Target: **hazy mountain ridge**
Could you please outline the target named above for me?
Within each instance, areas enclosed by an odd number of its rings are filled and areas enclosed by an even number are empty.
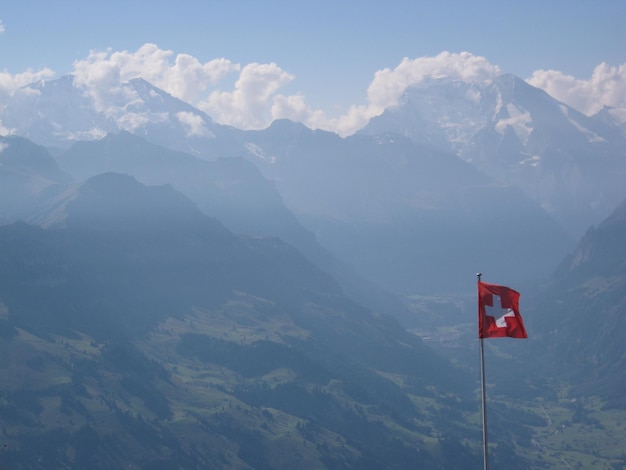
[[[572,383],[572,395],[601,397],[609,407],[624,409],[623,389],[626,379],[624,372],[623,331],[626,321],[624,314],[626,302],[626,204],[622,202],[611,215],[596,227],[592,227],[580,240],[576,249],[564,259],[552,280],[543,289],[533,293],[527,315],[529,326],[535,333],[535,351],[522,353],[522,360],[529,360],[531,369],[536,364],[540,369],[540,375]]]
[[[400,104],[372,120],[360,133],[371,135],[393,132],[409,137],[412,141],[452,152],[498,180],[520,187],[558,220],[573,235],[578,237],[592,224],[601,221],[625,195],[622,183],[626,174],[626,138],[623,132],[600,117],[587,117],[514,76],[505,74],[492,81],[481,83],[470,83],[449,78],[431,79],[407,89]]]
[[[474,272],[478,261],[473,254],[479,251],[486,229],[502,216],[504,208],[499,200],[505,192],[509,213],[517,212],[528,219],[507,221],[505,228],[514,235],[523,232],[522,245],[507,241],[508,235],[499,239],[498,249],[507,256],[514,253],[519,272],[509,282],[525,281],[531,271],[547,277],[572,242],[552,223],[543,216],[539,207],[531,210],[521,193],[501,187],[449,153],[433,149],[432,142],[416,144],[391,134],[367,137],[363,135],[342,139],[331,133],[310,130],[300,125],[278,121],[266,130],[244,132],[208,121],[200,112],[190,115],[188,105],[165,94],[143,81],[134,81],[124,85],[130,97],[124,112],[132,115],[137,127],[124,127],[152,142],[207,158],[242,157],[256,164],[265,177],[274,182],[285,204],[331,253],[342,262],[357,269],[360,275],[391,290],[410,293],[418,286],[427,291],[462,288],[465,283],[459,279],[451,284],[446,266],[452,256],[458,260],[457,272]],[[579,202],[586,199],[593,188],[581,189],[575,197],[551,184],[555,194],[566,199],[561,215],[567,219],[570,208],[575,219],[587,228],[586,215],[579,217]],[[189,135],[178,115],[191,117],[200,127],[210,129],[210,134]],[[514,176],[518,170],[504,164],[507,171],[513,171],[503,186],[537,180]],[[475,187],[492,196],[479,196],[486,206],[478,211],[472,201]],[[481,115],[470,105],[461,108],[465,114],[460,118],[475,122]],[[467,103],[488,109],[498,97],[491,93],[491,101],[475,99]],[[497,275],[501,274],[502,261],[483,267]],[[415,250],[419,244],[426,249],[407,256],[406,250]],[[447,211],[447,220],[459,223],[442,223],[442,209]],[[167,119],[158,122],[152,119],[153,115],[168,115]],[[516,79],[506,76],[501,80],[513,83],[519,89]],[[84,90],[76,88],[70,92],[84,97]],[[440,267],[441,272],[434,272],[425,265]],[[574,164],[574,177],[582,171]],[[441,106],[432,108],[434,113],[446,108]],[[617,178],[618,172],[613,172],[607,178]],[[437,254],[434,242],[442,248]],[[459,104],[457,98],[448,108]],[[7,109],[0,118],[5,122]],[[606,192],[611,184],[603,184]]]
[[[12,222],[26,218],[45,207],[50,199],[58,193],[71,181],[71,177],[60,169],[54,159],[46,149],[24,138],[11,136],[7,137],[0,136],[0,198],[3,202],[0,206],[0,223]]]
[[[57,156],[59,163],[70,173],[80,180],[107,171],[113,171],[132,175],[143,183],[148,185],[169,184],[193,200],[204,213],[220,220],[232,231],[253,236],[278,237],[296,247],[317,265],[337,278],[347,293],[358,299],[366,299],[370,306],[384,310],[393,309],[399,314],[405,310],[392,296],[358,276],[352,269],[332,256],[284,205],[282,197],[273,183],[264,178],[254,165],[240,157],[222,158],[213,161],[201,160],[189,154],[173,151],[126,132],[111,134],[98,141],[78,142]],[[44,223],[45,217],[40,215],[34,222]]]
[[[266,176],[275,181],[288,206],[330,251],[358,268],[360,272],[391,290],[403,292],[448,292],[463,288],[465,272],[473,272],[478,264],[497,275],[506,274],[499,270],[512,262],[517,268],[510,282],[542,274],[547,275],[564,255],[570,242],[560,228],[534,203],[516,189],[498,184],[467,163],[450,154],[417,145],[398,135],[341,137],[322,131],[314,131],[287,121],[277,121],[268,130],[248,133],[248,140],[255,143],[255,152],[264,156],[257,163]],[[489,246],[494,256],[484,259],[485,246]]]
[[[103,174],[87,181],[64,207],[67,216],[57,226],[44,229],[22,223],[0,227],[0,299],[2,303],[3,373],[11,375],[2,404],[5,415],[5,438],[11,450],[3,453],[3,463],[21,469],[40,459],[45,467],[86,465],[97,468],[134,464],[197,468],[207,463],[222,468],[292,468],[299,465],[392,468],[412,462],[426,468],[439,468],[447,463],[477,459],[470,448],[456,442],[459,432],[466,433],[461,417],[448,416],[425,405],[440,394],[451,394],[464,403],[463,373],[455,370],[387,316],[377,316],[344,297],[336,283],[289,246],[275,239],[238,238],[168,187],[144,188],[127,175]],[[441,431],[453,433],[443,441],[436,438]],[[281,456],[285,449],[298,449],[291,457]],[[447,446],[457,447],[446,455]]]
[[[33,83],[19,89],[0,113],[0,121],[11,133],[25,137],[47,147],[65,149],[78,141],[99,139],[110,133],[129,131],[141,136],[150,135],[153,141],[173,149],[216,157],[208,148],[215,148],[214,143],[207,147],[206,141],[212,142],[219,135],[224,140],[235,129],[217,124],[205,113],[172,96],[142,79],[133,79],[116,88],[92,88],[76,82],[74,76],[68,75],[57,79]]]
[[[617,108],[608,106],[604,106],[599,112],[594,115],[594,117],[600,120],[609,126],[618,130],[626,135],[626,108]]]

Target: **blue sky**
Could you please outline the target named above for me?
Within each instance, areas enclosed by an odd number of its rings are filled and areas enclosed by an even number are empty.
[[[467,51],[506,72],[528,79],[538,70],[554,70],[565,76],[584,81],[590,79],[599,63],[620,68],[626,61],[626,0],[582,1],[578,0],[508,1],[353,1],[226,1],[110,1],[106,2],[64,1],[49,2],[22,0],[0,6],[0,67],[5,81],[29,69],[34,72],[49,67],[57,76],[74,71],[74,62],[88,57],[90,51],[137,51],[145,44],[153,44],[163,51],[171,51],[170,61],[180,54],[188,54],[203,64],[222,57],[243,69],[248,64],[274,64],[289,77],[284,79],[272,93],[289,97],[298,94],[310,109],[325,113],[326,118],[346,113],[351,105],[368,105],[368,89],[378,70],[397,68],[403,58],[435,57],[444,51],[455,53]],[[213,84],[215,91],[230,92],[238,75],[234,73],[226,80]],[[554,90],[558,87],[552,77],[535,79],[535,83]]]

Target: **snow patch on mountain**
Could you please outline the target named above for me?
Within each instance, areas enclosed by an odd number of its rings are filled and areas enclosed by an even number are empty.
[[[522,165],[534,167],[538,167],[541,163],[542,157],[539,155],[533,155],[520,161],[519,164]]]
[[[606,139],[603,138],[587,128],[583,126],[578,122],[570,117],[569,108],[566,106],[561,104],[559,107],[564,115],[568,120],[571,125],[575,127],[578,131],[585,135],[589,142],[606,142]]]
[[[277,161],[276,157],[266,154],[264,150],[257,144],[250,142],[248,142],[243,145],[249,153],[253,156],[263,161],[273,164]]]
[[[59,136],[64,136],[68,140],[72,141],[93,140],[98,140],[106,136],[108,134],[102,128],[93,127],[86,131],[68,132],[64,133],[60,133]]]
[[[130,132],[134,132],[150,123],[163,123],[167,121],[168,117],[167,113],[137,113],[129,112],[117,117],[116,122],[117,125],[120,130],[125,130]]]
[[[503,135],[507,127],[511,127],[513,129],[520,141],[525,142],[529,136],[533,129],[531,125],[532,123],[532,119],[531,115],[528,111],[524,111],[512,103],[507,103],[506,108],[509,116],[508,118],[500,119],[495,125],[495,130],[501,135]]]
[[[596,117],[588,117],[515,76],[505,73],[493,79],[468,81],[450,77],[426,77],[406,90],[398,105],[373,118],[359,134],[370,135],[396,133],[407,137],[417,144],[452,153],[499,181],[520,187],[528,195],[552,213],[571,234],[578,236],[610,210],[624,196],[625,148],[626,125],[620,124],[620,118],[626,119],[626,111],[606,108]]]
[[[373,136],[373,142],[378,145],[383,145],[396,142],[397,138],[394,138],[394,134],[383,134],[379,135]]]

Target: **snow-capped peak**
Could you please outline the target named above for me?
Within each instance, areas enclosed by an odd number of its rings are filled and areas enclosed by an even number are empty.
[[[111,132],[128,131],[142,135],[153,133],[164,138],[163,131],[167,134],[178,133],[185,137],[213,138],[216,125],[208,115],[187,104],[139,78],[111,87],[98,87],[77,81],[74,76],[68,75],[55,80],[34,83],[18,90],[0,115],[0,123],[7,133],[25,136],[43,145],[65,148],[77,140],[89,140],[98,139]]]

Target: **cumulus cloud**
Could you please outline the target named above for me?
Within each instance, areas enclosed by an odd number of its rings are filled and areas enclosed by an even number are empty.
[[[213,91],[207,100],[198,104],[198,107],[214,117],[217,121],[242,128],[258,128],[266,126],[273,118],[271,111],[276,92],[294,78],[291,74],[287,73],[274,63],[267,64],[251,63],[243,68],[232,92]]]
[[[310,121],[310,127],[324,129],[330,131],[335,132],[341,136],[346,136],[351,135],[366,125],[372,117],[381,114],[384,109],[379,106],[370,104],[368,105],[352,105],[345,113],[338,117],[329,119],[319,117]]]
[[[90,97],[98,110],[106,114],[124,128],[133,129],[140,125],[145,116],[133,114],[133,106],[140,98],[132,88],[123,85],[131,79],[142,78],[178,98],[206,112],[219,123],[246,129],[259,129],[269,126],[274,119],[285,118],[300,122],[312,128],[329,130],[344,136],[349,135],[364,127],[371,118],[382,113],[386,108],[396,105],[406,89],[427,79],[448,77],[471,82],[488,82],[501,74],[500,69],[485,58],[466,52],[457,53],[443,52],[433,57],[405,58],[394,68],[387,68],[376,71],[368,88],[365,102],[352,105],[336,116],[332,116],[308,103],[303,93],[284,94],[283,89],[297,78],[274,63],[253,63],[241,65],[222,57],[204,62],[188,54],[175,54],[170,50],[164,50],[153,44],[145,44],[135,51],[91,51],[87,57],[74,62],[74,82]],[[590,80],[581,80],[553,70],[535,72],[527,82],[543,89],[556,98],[587,114],[595,113],[604,105],[626,108],[626,64],[617,67],[601,64],[595,69]],[[54,74],[49,68],[14,75],[0,71],[0,110],[17,89],[35,81],[52,78]],[[206,130],[200,118],[186,112],[173,117],[186,126],[190,135],[202,135]],[[156,115],[149,118],[160,120],[163,116]]]
[[[473,55],[467,52],[457,53],[444,52],[434,57],[423,57],[415,59],[404,58],[396,68],[377,71],[367,91],[367,103],[359,105],[352,105],[339,117],[329,118],[324,112],[310,108],[301,94],[287,97],[280,95],[274,97],[271,114],[275,118],[286,118],[301,122],[312,128],[319,128],[335,132],[344,136],[352,134],[366,125],[371,118],[382,113],[386,108],[396,105],[408,87],[418,84],[428,77],[441,78],[448,77],[473,82],[484,82],[493,79],[501,73],[498,67],[489,63],[485,58]]]
[[[588,115],[592,115],[601,110],[604,105],[621,108],[626,107],[626,63],[618,66],[611,66],[605,63],[601,63],[594,70],[590,78],[586,80],[576,78],[555,70],[538,70],[533,73],[532,77],[527,80],[529,84],[542,89],[555,98]]]
[[[457,53],[443,52],[435,57],[422,57],[415,59],[404,58],[395,69],[388,68],[377,71],[367,90],[367,103],[351,106],[340,117],[328,118],[322,111],[313,111],[304,107],[304,98],[292,97],[288,99],[278,96],[274,108],[274,114],[280,114],[291,119],[297,116],[306,126],[332,131],[344,136],[352,134],[366,125],[371,118],[380,114],[387,108],[396,104],[408,87],[418,84],[427,77],[443,78],[450,77],[473,82],[491,80],[500,74],[500,69],[483,58],[466,52]]]
[[[400,98],[408,87],[421,83],[425,78],[454,78],[470,82],[483,82],[491,80],[501,73],[498,67],[489,63],[485,58],[466,52],[457,53],[443,52],[433,57],[422,57],[414,59],[404,58],[396,68],[392,69],[388,68],[377,71],[367,90],[367,103],[360,105],[353,105],[340,117],[328,119],[321,113],[310,113],[304,124],[333,131],[341,135],[349,135],[364,127],[371,118],[380,114],[387,108],[398,104]]]
[[[483,82],[493,79],[502,73],[498,67],[489,63],[485,58],[467,52],[457,53],[443,52],[433,57],[423,57],[415,59],[404,58],[394,70],[386,69],[378,71],[368,89],[368,98],[371,104],[384,108],[396,104],[398,100],[406,89],[410,86],[418,84],[426,78],[454,78],[469,82]]]
[[[18,89],[34,82],[49,79],[54,76],[54,72],[47,68],[36,71],[30,70],[16,74],[11,74],[5,70],[0,72],[0,111],[4,108],[10,98]]]
[[[385,69],[377,72],[367,91],[367,100],[365,104],[351,106],[340,116],[332,117],[308,104],[303,94],[284,95],[279,91],[296,78],[274,63],[252,63],[242,66],[222,58],[203,63],[188,54],[173,55],[173,51],[163,50],[152,44],[145,44],[134,52],[92,51],[87,58],[75,62],[75,82],[90,94],[99,110],[111,113],[125,103],[132,102],[133,98],[122,84],[130,79],[140,77],[160,88],[208,113],[219,123],[245,129],[258,129],[266,127],[275,119],[285,118],[300,122],[312,128],[320,128],[348,136],[363,127],[371,118],[397,103],[407,87],[419,83],[426,77],[453,77],[469,81],[483,81],[491,79],[501,72],[484,58],[466,52],[458,53],[444,52],[434,57],[406,58],[394,69]],[[239,73],[232,88],[223,87],[222,79],[233,73]],[[195,125],[189,127],[192,133],[200,130]]]
[[[76,61],[74,65],[74,84],[84,89],[86,94],[93,99],[96,110],[110,114],[114,114],[113,110],[118,108],[131,99],[128,90],[122,87],[121,74],[120,68],[115,64],[107,60],[107,52],[94,52],[92,51],[86,59],[80,61]]]
[[[253,63],[242,66],[224,58],[202,62],[193,56],[160,49],[155,44],[145,44],[134,52],[93,51],[86,59],[75,61],[76,82],[91,93],[97,106],[106,111],[106,106],[118,107],[134,99],[119,85],[133,78],[141,77],[160,88],[208,113],[219,123],[246,129],[266,128],[274,119],[285,118],[300,122],[312,128],[319,128],[336,132],[341,135],[349,135],[361,128],[373,117],[382,113],[386,108],[396,105],[407,88],[420,83],[428,78],[453,78],[470,82],[488,82],[502,73],[499,67],[490,63],[486,58],[466,52],[443,52],[433,57],[405,58],[394,68],[378,70],[368,88],[366,103],[352,105],[340,115],[332,117],[310,105],[302,93],[287,95],[281,93],[282,88],[296,78],[274,63],[265,64]],[[553,70],[537,70],[528,81],[532,85],[543,89],[556,98],[587,114],[593,114],[606,105],[626,108],[626,64],[616,67],[601,63],[594,71],[590,80],[581,80]],[[223,84],[224,78],[233,74],[237,77],[234,83]],[[186,118],[191,132],[200,132],[195,123]]]
[[[316,112],[311,110],[311,109],[306,102],[305,96],[301,94],[297,94],[289,96],[285,96],[280,94],[275,96],[272,104],[271,111],[272,116],[277,119],[288,119],[299,122],[306,122],[312,119],[312,117]],[[319,110],[318,114],[323,114]]]
[[[173,51],[164,50],[153,44],[144,44],[136,52],[122,51],[91,51],[87,58],[75,61],[74,66],[75,83],[86,90],[100,111],[111,112],[133,99],[122,84],[134,78],[142,78],[178,98],[193,104],[212,85],[231,72],[239,70],[239,65],[223,58],[219,58],[203,63],[188,54],[178,54],[171,63]]]
[[[223,58],[219,58],[203,63],[188,54],[177,54],[173,63],[169,60],[173,55],[173,51],[161,49],[154,44],[144,44],[136,52],[120,51],[92,51],[86,59],[76,61],[74,64],[76,80],[85,85],[107,79],[111,79],[118,83],[122,83],[134,78],[142,78],[175,96],[186,101],[193,101],[211,85],[216,83],[226,75],[234,71],[238,71],[241,66]]]
[[[134,78],[141,78],[208,113],[219,123],[246,129],[259,129],[269,126],[274,119],[285,118],[300,122],[314,129],[318,128],[336,132],[341,135],[349,135],[366,125],[370,118],[383,112],[385,108],[396,104],[406,88],[431,76],[440,77],[449,76],[467,80],[489,80],[500,71],[485,59],[466,52],[456,54],[445,52],[434,57],[406,58],[394,69],[386,69],[377,71],[367,91],[367,103],[352,105],[339,116],[330,117],[323,111],[312,107],[301,93],[286,95],[280,91],[296,78],[276,64],[251,63],[243,66],[224,58],[203,62],[188,54],[175,54],[169,50],[164,50],[153,44],[145,44],[135,51],[91,51],[87,57],[74,62],[74,83],[92,98],[95,107],[127,129],[132,129],[141,124],[141,117],[128,112],[139,98],[125,83]],[[14,76],[0,73],[0,98],[11,96],[16,86],[52,76],[52,72],[47,69],[36,74],[32,72]],[[201,123],[187,115],[175,116],[188,127],[189,132],[196,135],[203,132]],[[224,80],[234,75],[235,80]]]

